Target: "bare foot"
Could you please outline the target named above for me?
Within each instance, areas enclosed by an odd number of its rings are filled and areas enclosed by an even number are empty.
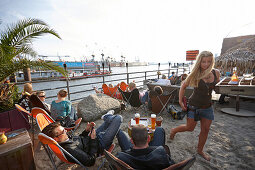
[[[198,152],[198,154],[202,156],[205,160],[210,161],[210,159],[211,159],[209,155],[204,153],[205,152]]]
[[[172,127],[170,135],[170,139],[173,140],[176,133],[175,134]]]

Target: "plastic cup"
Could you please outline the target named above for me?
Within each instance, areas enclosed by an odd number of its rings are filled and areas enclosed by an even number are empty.
[[[161,126],[163,120],[164,119],[160,116],[156,118],[156,124],[157,126]]]
[[[140,116],[140,115],[141,114],[137,113],[136,112],[135,117],[136,124],[139,124]]]
[[[151,114],[151,128],[154,129],[155,129],[156,123],[156,115],[155,114]]]

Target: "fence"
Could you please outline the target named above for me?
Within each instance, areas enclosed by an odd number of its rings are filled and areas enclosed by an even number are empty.
[[[158,79],[160,78],[160,74],[158,74],[159,72],[168,76],[169,78],[170,74],[170,73],[174,71],[177,75],[181,75],[181,74],[190,72],[190,66],[183,63],[175,65],[175,63],[171,68],[171,64],[169,62],[169,68],[167,69],[160,69],[160,63],[158,63],[158,68],[159,69],[150,71],[130,72],[128,70],[128,63],[126,66],[126,73],[121,73],[106,75],[100,75],[93,77],[92,76],[93,80],[96,78],[96,81],[87,81],[89,82],[72,85],[69,84],[70,79],[66,79],[66,85],[57,87],[41,88],[40,90],[47,92],[48,91],[63,89],[67,89],[68,93],[68,100],[75,101],[78,101],[82,99],[92,93],[94,90],[93,86],[94,86],[102,87],[102,84],[106,83],[106,84],[110,83],[114,84],[115,82],[119,83],[122,81],[128,83],[132,81],[135,81],[137,88],[143,88],[144,84],[143,85],[144,80],[153,79]],[[32,83],[50,82],[59,81],[57,80],[52,80],[44,81],[32,81]],[[52,96],[47,96],[47,100],[51,99],[56,98],[56,95],[50,95]],[[85,90],[77,90],[85,86],[86,86]],[[19,84],[23,84],[27,82],[22,82],[24,83],[17,83]],[[91,79],[91,77],[89,77],[85,79]],[[70,90],[72,89],[76,89],[74,91]],[[71,100],[71,95],[73,99]],[[101,90],[101,88],[98,89]],[[84,94],[82,95],[79,94]]]

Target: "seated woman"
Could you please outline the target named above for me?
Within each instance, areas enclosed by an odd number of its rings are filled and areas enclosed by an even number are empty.
[[[66,90],[63,89],[59,91],[57,95],[58,99],[59,100],[52,101],[50,111],[51,109],[51,114],[52,118],[56,120],[60,119],[69,115],[70,116],[72,105],[71,107],[71,102],[66,100],[65,100],[68,94]]]
[[[133,107],[141,107],[139,106],[143,104],[141,103],[140,99],[140,96],[139,91],[136,87],[136,84],[134,82],[130,82],[132,83],[128,83],[130,84],[128,85],[129,91],[126,92],[122,91],[119,87],[118,89],[122,94],[125,101],[129,103],[131,103],[129,104]]]
[[[22,107],[30,113],[32,108],[32,105],[29,98],[30,96],[33,92],[32,84],[30,83],[25,83],[24,86],[24,91],[22,93],[22,97],[20,98],[18,102],[21,107]]]
[[[50,109],[50,104],[48,104],[45,102],[46,96],[46,95],[45,91],[37,91],[36,94],[38,97],[47,108],[49,111]]]

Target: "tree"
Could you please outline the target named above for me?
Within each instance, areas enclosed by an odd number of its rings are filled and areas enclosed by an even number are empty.
[[[7,26],[6,30],[2,31],[0,35],[0,82],[4,80],[9,76],[12,75],[18,71],[33,67],[34,68],[40,68],[52,70],[56,70],[66,76],[66,72],[63,68],[52,62],[48,62],[41,60],[35,59],[36,53],[32,48],[32,44],[33,40],[45,34],[49,34],[53,35],[58,38],[61,39],[57,32],[49,27],[46,23],[41,20],[29,18],[21,20],[14,24]],[[28,55],[32,57],[32,59],[27,59]]]

